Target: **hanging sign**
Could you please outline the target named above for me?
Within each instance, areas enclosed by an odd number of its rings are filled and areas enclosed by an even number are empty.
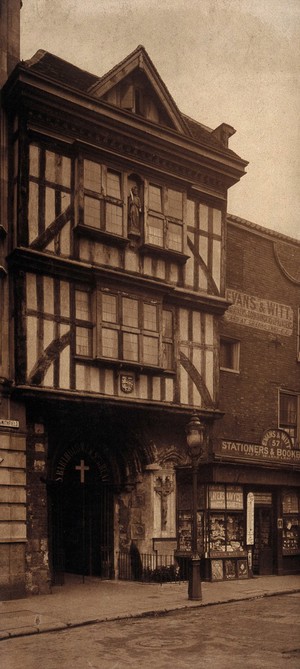
[[[254,543],[254,494],[251,492],[247,494],[247,529],[246,544],[249,545],[253,545]]]

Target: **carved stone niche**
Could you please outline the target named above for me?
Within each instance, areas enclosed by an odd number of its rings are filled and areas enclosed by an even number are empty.
[[[128,178],[128,204],[127,202],[128,210],[128,238],[135,244],[140,240],[143,230],[143,217],[144,195],[144,184],[138,174],[131,174]]]

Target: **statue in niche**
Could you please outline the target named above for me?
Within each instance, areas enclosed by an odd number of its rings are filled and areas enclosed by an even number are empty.
[[[139,190],[137,184],[131,187],[129,196],[128,201],[128,214],[129,222],[128,230],[129,234],[139,237],[141,232],[140,216],[142,212],[141,200],[139,196]]]
[[[168,506],[167,499],[169,495],[173,492],[174,488],[174,484],[170,477],[167,476],[164,480],[163,477],[156,477],[156,484],[154,489],[161,498],[161,530],[166,530],[167,526],[167,516]]]

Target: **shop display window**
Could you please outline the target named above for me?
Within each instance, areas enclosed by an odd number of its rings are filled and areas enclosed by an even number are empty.
[[[208,530],[209,552],[211,557],[219,553],[230,554],[238,554],[244,550],[244,544],[245,526],[243,508],[243,491],[241,487],[233,486],[220,485],[218,486],[209,486],[208,495],[209,514],[208,521]],[[221,512],[215,512],[214,509],[222,509],[225,511]]]
[[[300,515],[299,511],[300,509],[299,496],[298,492],[286,490],[283,494],[283,555],[291,555],[300,553]]]

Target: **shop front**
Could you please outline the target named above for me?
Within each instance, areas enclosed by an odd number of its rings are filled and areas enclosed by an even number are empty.
[[[265,439],[265,445],[223,441],[216,444],[212,463],[204,462],[200,464],[198,475],[198,550],[201,556],[201,570],[203,580],[230,580],[263,575],[300,573],[300,451],[268,445]],[[183,469],[177,471],[177,560],[186,560],[191,550],[191,494],[190,471]]]

